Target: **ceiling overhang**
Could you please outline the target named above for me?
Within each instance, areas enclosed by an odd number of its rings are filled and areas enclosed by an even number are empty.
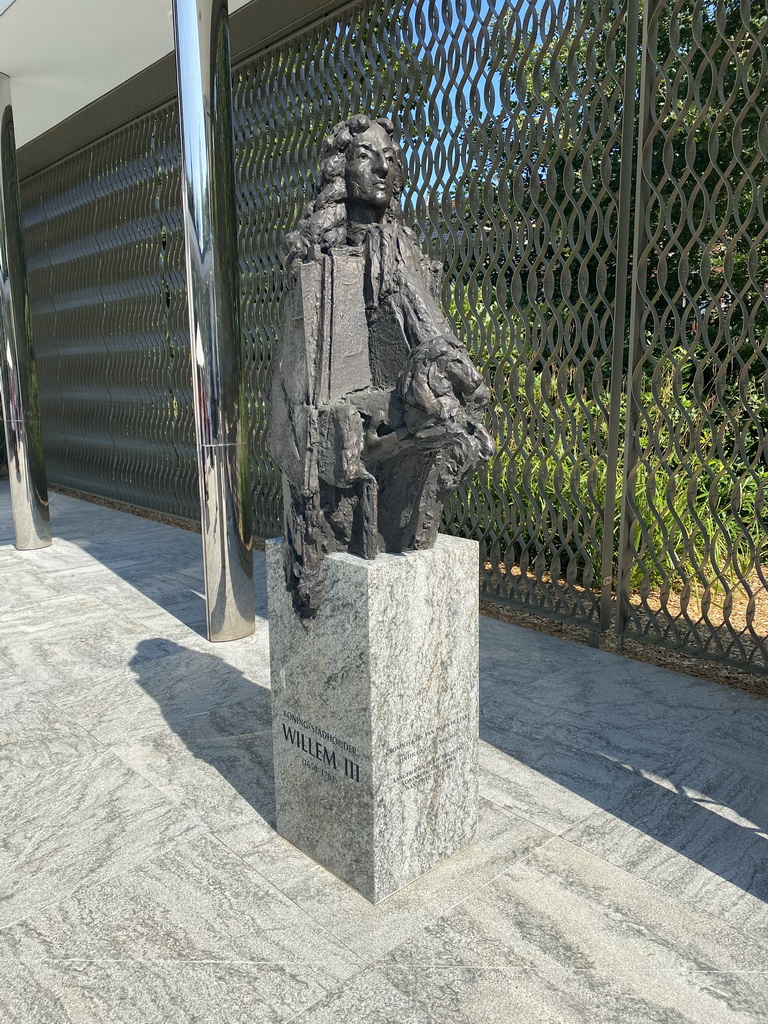
[[[171,0],[132,0],[116,3],[111,0],[0,0],[0,71],[10,76],[20,174],[24,178],[172,98],[176,95],[171,9]],[[296,32],[334,9],[349,5],[349,0],[229,0],[232,58],[238,61]]]

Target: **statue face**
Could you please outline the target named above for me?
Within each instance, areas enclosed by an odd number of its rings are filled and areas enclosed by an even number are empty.
[[[381,217],[392,199],[397,170],[396,148],[391,138],[380,125],[373,123],[366,131],[357,135],[347,150],[346,171],[345,176],[348,202],[354,207],[368,207]]]

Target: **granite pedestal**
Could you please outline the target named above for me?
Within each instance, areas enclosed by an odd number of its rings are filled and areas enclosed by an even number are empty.
[[[267,543],[271,675],[273,695],[273,739],[278,832],[375,904],[474,841],[477,822],[478,668],[478,544],[441,535],[431,550],[377,557],[373,562],[343,553],[327,557],[325,599],[309,629],[295,612],[286,588],[279,540]]]

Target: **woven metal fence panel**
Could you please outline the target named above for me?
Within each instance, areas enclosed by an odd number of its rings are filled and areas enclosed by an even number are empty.
[[[362,4],[238,69],[234,88],[239,143],[245,327],[249,359],[259,530],[278,530],[279,486],[263,448],[266,369],[278,333],[281,280],[279,251],[285,226],[295,224],[311,184],[320,144],[329,127],[354,110],[394,118],[410,172],[408,189],[409,217],[432,255],[446,267],[442,302],[494,390],[493,423],[500,445],[490,472],[464,491],[447,510],[447,528],[483,542],[483,587],[488,595],[591,623],[598,618],[607,473],[612,469],[606,455],[610,394],[625,28],[622,3],[449,2],[391,0],[375,5]]]
[[[48,476],[56,484],[189,518],[198,516],[183,250],[180,210],[178,127],[175,113],[168,109],[142,119],[25,182],[22,189],[33,333],[37,354]]]
[[[620,631],[627,636],[764,670],[768,653],[768,504],[768,408],[768,19],[764,5],[683,0],[670,4],[652,1],[647,6],[637,199],[636,284],[633,307],[633,356]]]
[[[394,118],[410,172],[405,194],[408,218],[444,271],[443,303],[491,386],[498,453],[493,464],[446,509],[446,528],[482,542],[481,585],[486,596],[603,631],[611,626],[617,598],[619,633],[761,667],[765,638],[758,611],[763,590],[766,324],[766,18],[738,0],[645,3],[646,38],[638,45],[639,0],[387,0],[355,4],[233,70],[244,345],[257,534],[272,535],[280,530],[280,485],[264,447],[266,380],[280,325],[282,238],[296,222],[312,184],[321,141],[332,125],[355,110]],[[179,194],[177,114],[171,104],[22,184],[50,479],[62,484],[196,519],[197,505]],[[619,486],[626,446],[625,491]]]

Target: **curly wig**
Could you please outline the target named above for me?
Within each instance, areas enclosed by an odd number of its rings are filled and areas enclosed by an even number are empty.
[[[356,136],[368,130],[374,123],[380,125],[393,140],[396,158],[396,174],[392,198],[383,218],[384,223],[402,222],[403,214],[400,202],[404,176],[401,152],[394,139],[394,128],[391,120],[384,118],[372,119],[363,114],[358,114],[336,125],[323,142],[320,158],[320,174],[314,197],[306,208],[295,230],[286,236],[287,255],[286,269],[305,261],[311,249],[318,246],[322,253],[347,242],[346,179],[345,181],[347,151]]]

